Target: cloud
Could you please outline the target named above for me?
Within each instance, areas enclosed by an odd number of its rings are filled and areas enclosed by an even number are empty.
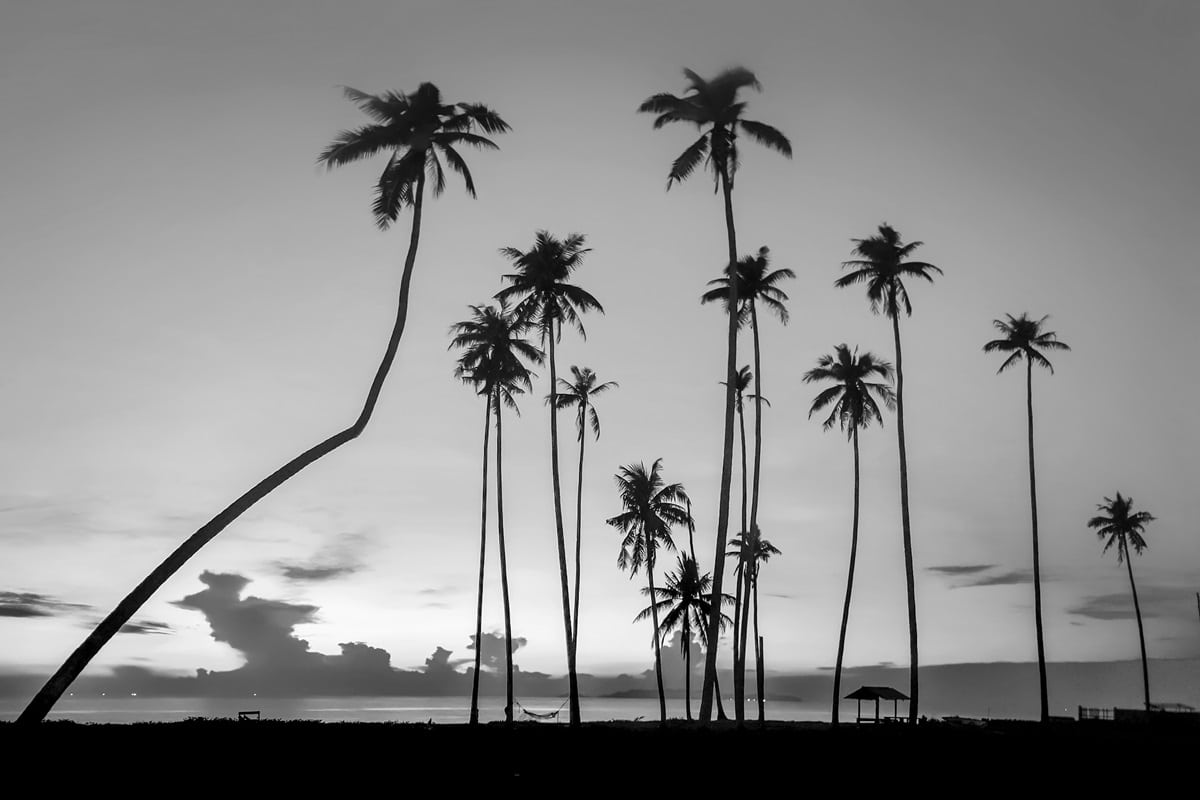
[[[486,670],[498,673],[503,673],[506,667],[505,652],[505,639],[503,633],[486,633],[482,635],[483,646],[480,654],[481,664],[481,670]],[[514,654],[528,643],[524,637],[513,637],[512,644],[512,650]],[[467,646],[467,650],[474,650],[476,646],[476,637],[471,635],[471,643]]]
[[[1018,569],[985,576],[967,582],[955,588],[990,586],[1027,584],[1032,582],[1032,569]]]
[[[323,547],[309,561],[299,562],[276,562],[275,566],[286,579],[296,582],[316,582],[327,581],[351,575],[363,569],[363,564],[359,556],[360,552],[368,541],[365,533],[343,533],[331,543]]]
[[[1174,587],[1147,586],[1139,588],[1138,594],[1143,619],[1164,617],[1191,618],[1196,609],[1194,592],[1190,588]],[[1087,597],[1078,605],[1067,610],[1068,614],[1095,620],[1122,620],[1135,618],[1135,611],[1131,592],[1117,592]]]
[[[358,571],[359,566],[350,564],[315,566],[296,564],[290,564],[279,562],[278,566],[283,576],[289,580],[296,581],[307,581],[314,582],[325,581],[352,574]]]
[[[167,623],[145,620],[128,622],[120,628],[120,633],[145,634],[167,634],[173,631]]]
[[[933,572],[947,576],[956,577],[976,574],[990,570],[998,566],[993,564],[985,564],[983,565],[947,565],[928,567],[927,571]]]
[[[64,602],[47,595],[29,592],[0,591],[0,617],[23,618],[50,617],[93,609],[91,605]]]

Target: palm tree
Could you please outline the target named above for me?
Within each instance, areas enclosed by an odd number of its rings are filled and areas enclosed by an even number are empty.
[[[763,694],[764,680],[760,643],[758,613],[758,576],[760,563],[768,561],[772,555],[780,555],[781,551],[770,542],[761,536],[761,532],[756,526],[752,532],[739,535],[731,540],[728,555],[738,557],[736,571],[739,578],[739,586],[744,582],[746,599],[742,610],[741,639],[737,646],[740,651],[740,662],[744,670],[749,626],[749,609],[753,606],[754,612],[753,617],[756,663],[756,677],[758,716],[760,722],[764,721],[765,709]]]
[[[555,398],[558,410],[574,406],[577,410],[576,425],[580,448],[577,481],[577,508],[575,554],[575,576],[572,633],[572,642],[577,645],[580,597],[581,567],[582,488],[583,484],[586,429],[589,423],[597,441],[600,434],[600,423],[592,398],[620,385],[614,382],[597,383],[597,377],[592,369],[585,367],[581,369],[573,365],[571,369],[573,381],[557,380],[561,390]]]
[[[348,87],[344,94],[373,120],[372,124],[342,132],[318,159],[330,169],[381,153],[389,154],[388,163],[378,182],[374,211],[377,225],[385,231],[408,206],[413,212],[409,245],[400,283],[397,313],[393,329],[359,415],[351,425],[301,453],[245,492],[188,538],[127,595],[109,615],[105,617],[39,691],[19,717],[21,724],[42,721],[63,693],[99,651],[167,580],[177,572],[192,556],[242,514],[304,468],[357,437],[365,430],[391,367],[405,327],[411,281],[419,239],[426,174],[432,175],[434,196],[442,192],[446,178],[437,152],[462,176],[469,195],[476,195],[469,167],[456,149],[461,144],[483,149],[498,149],[494,142],[477,132],[499,135],[510,128],[494,111],[475,103],[446,104],[436,86],[424,82],[410,95],[394,92],[374,96]]]
[[[683,504],[689,500],[681,483],[664,484],[661,472],[661,457],[648,470],[643,463],[623,465],[614,477],[624,512],[605,520],[624,534],[617,563],[621,570],[629,569],[631,579],[644,565],[649,597],[657,597],[654,581],[654,570],[657,548],[661,546],[669,550],[676,549],[669,530],[674,525],[690,525],[690,516]],[[660,630],[657,605],[651,604],[656,675],[661,721],[666,722],[666,707],[662,676]]]
[[[998,374],[1023,359],[1027,366],[1028,455],[1032,527],[1035,622],[1040,688],[1040,710],[1042,723],[1049,720],[1048,694],[1043,633],[1040,578],[1040,563],[1034,449],[1034,430],[1032,380],[1032,368],[1035,363],[1054,373],[1052,365],[1041,350],[1070,350],[1069,346],[1058,340],[1055,333],[1041,328],[1048,317],[1036,320],[1023,313],[1018,318],[1006,314],[1006,320],[993,320],[993,326],[1002,333],[1003,338],[992,340],[983,346],[984,353],[999,352],[1009,354],[998,370]]]
[[[743,118],[747,102],[738,98],[743,89],[762,89],[754,73],[742,67],[732,67],[708,81],[689,69],[683,70],[689,85],[683,97],[665,93],[654,94],[640,105],[639,112],[656,114],[653,128],[658,129],[669,123],[682,122],[695,125],[702,133],[673,163],[669,173],[667,187],[687,179],[704,160],[712,170],[715,186],[723,192],[729,266],[738,262],[732,199],[733,182],[738,163],[737,136],[742,133],[790,158],[791,146],[786,136],[771,125]],[[732,472],[737,340],[737,318],[732,313],[729,317],[726,368],[727,383],[723,441],[723,454],[712,594],[714,611],[710,614],[708,637],[713,646],[706,651],[705,668],[700,717],[705,723],[711,719],[713,687],[716,676],[716,655],[719,626],[718,601],[723,587],[723,558],[727,543],[731,478]],[[731,281],[728,288],[730,308],[739,308],[738,281]]]
[[[859,431],[868,427],[873,420],[883,426],[883,418],[876,400],[882,401],[890,410],[895,407],[895,396],[890,385],[893,375],[892,365],[868,352],[851,352],[846,344],[835,346],[835,355],[823,355],[818,359],[817,367],[804,373],[804,382],[832,381],[834,385],[821,391],[813,401],[808,417],[832,405],[831,412],[824,422],[823,429],[830,430],[837,424],[851,442],[853,450],[854,480],[852,530],[848,575],[833,684],[832,725],[839,724],[840,685],[844,651],[852,593],[858,540],[860,496],[860,472]],[[877,377],[883,382],[871,381]]]
[[[681,647],[685,663],[685,702],[686,720],[692,720],[691,703],[691,647],[693,636],[693,629],[699,633],[703,647],[707,647],[706,623],[711,610],[709,593],[711,586],[711,574],[700,575],[694,556],[685,555],[679,557],[676,571],[667,574],[665,587],[656,587],[653,603],[637,615],[634,621],[641,621],[656,614],[663,614],[657,629],[660,637],[667,636],[677,629],[681,630]],[[723,604],[731,603],[734,599],[727,594],[723,596]],[[722,626],[728,625],[730,618],[722,613]],[[649,588],[642,588],[643,594],[650,595]]]
[[[560,241],[544,230],[537,232],[533,247],[527,251],[511,247],[501,248],[500,253],[511,261],[516,272],[501,276],[509,285],[494,296],[500,301],[517,300],[516,313],[539,328],[543,346],[547,347],[550,373],[551,396],[556,393],[558,382],[555,357],[555,344],[561,337],[561,328],[565,322],[587,337],[579,315],[593,310],[603,313],[601,304],[584,289],[567,282],[573,272],[580,267],[587,251],[584,234],[572,233]],[[552,486],[559,560],[563,613],[568,662],[570,724],[576,727],[580,722],[577,672],[562,512],[559,470],[556,402],[552,400],[550,412]]]
[[[1137,593],[1132,571],[1129,548],[1139,555],[1148,547],[1143,535],[1145,526],[1156,518],[1146,511],[1133,512],[1133,499],[1124,497],[1117,491],[1115,499],[1105,498],[1098,508],[1102,513],[1088,521],[1087,526],[1096,530],[1099,537],[1106,540],[1103,553],[1116,545],[1119,565],[1123,560],[1127,567],[1138,626],[1142,665],[1145,707],[1148,713],[1151,709],[1147,659],[1143,625]]]
[[[942,274],[940,268],[925,262],[905,260],[924,242],[918,241],[903,243],[898,232],[886,223],[878,226],[878,233],[863,239],[855,239],[854,259],[843,262],[842,267],[853,270],[835,281],[837,289],[865,282],[872,313],[885,313],[892,321],[895,349],[896,400],[903,544],[905,557],[910,643],[910,689],[909,722],[915,723],[918,716],[919,695],[918,676],[918,634],[915,595],[915,581],[909,508],[907,460],[905,443],[904,420],[902,355],[899,322],[901,311],[911,317],[912,307],[903,280],[907,278],[920,278],[933,283],[932,273]]]
[[[488,449],[491,415],[494,409],[497,432],[497,499],[501,577],[507,651],[506,668],[507,703],[505,709],[506,722],[512,722],[513,702],[512,632],[503,523],[502,479],[501,404],[508,406],[519,413],[514,396],[531,388],[531,373],[521,359],[541,364],[543,353],[520,336],[529,324],[512,314],[504,305],[495,306],[470,306],[472,317],[453,326],[450,347],[464,350],[457,363],[455,375],[485,397],[485,421],[481,515],[481,527],[474,670],[469,724],[478,724],[478,696],[481,660],[483,600],[486,547]]]

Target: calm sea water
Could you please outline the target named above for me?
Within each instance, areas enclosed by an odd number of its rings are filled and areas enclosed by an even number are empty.
[[[236,717],[239,711],[259,710],[263,718],[369,722],[397,721],[406,722],[466,723],[469,716],[470,697],[210,698],[85,697],[63,697],[49,718],[99,723],[125,723],[147,721],[177,721],[196,716],[211,717]],[[585,697],[580,700],[583,721],[658,719],[658,704],[656,699],[593,698]],[[775,701],[767,705],[767,719],[810,721],[828,719],[828,710],[793,701]],[[552,712],[562,707],[564,698],[517,698],[527,710],[542,713]],[[482,721],[503,720],[503,698],[480,698]],[[14,720],[24,706],[20,701],[3,700],[0,704],[0,720]],[[685,711],[682,699],[670,699],[668,703],[668,716],[683,718]],[[754,718],[758,709],[748,703],[747,718]],[[567,712],[564,706],[557,722],[567,722]],[[691,709],[697,714],[699,703],[696,698]],[[529,719],[517,708],[517,719]],[[726,702],[726,712],[732,713],[731,702]]]

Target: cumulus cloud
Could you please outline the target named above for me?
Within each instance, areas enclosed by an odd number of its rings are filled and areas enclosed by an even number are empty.
[[[58,616],[93,609],[88,605],[61,601],[51,596],[32,592],[0,591],[0,617],[25,618]]]
[[[506,669],[505,648],[505,639],[502,632],[496,633],[484,633],[482,637],[483,645],[480,653],[481,669],[493,672],[502,672]],[[512,650],[514,654],[527,644],[527,639],[520,637],[513,637],[512,644]],[[476,637],[472,635],[467,649],[473,651],[476,647]]]

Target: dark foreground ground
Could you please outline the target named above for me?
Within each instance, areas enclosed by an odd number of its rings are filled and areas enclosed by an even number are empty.
[[[1200,764],[1200,727],[1104,722],[991,722],[982,727],[935,722],[870,726],[782,723],[700,726],[687,723],[590,723],[573,730],[562,724],[521,723],[509,728],[497,723],[482,726],[213,720],[122,725],[45,723],[33,730],[0,723],[0,758],[6,783],[21,775],[39,776],[42,787],[83,786],[96,789],[180,790],[181,794],[314,794],[326,786],[338,797],[376,789],[399,791],[418,784],[442,784],[447,791],[494,786],[496,779],[554,779],[542,785],[549,794],[592,794],[591,789],[623,784],[640,795],[683,782],[682,796],[711,785],[738,781],[739,771],[768,796],[826,787],[848,796],[871,794],[993,795],[1027,794],[1046,788],[1101,790],[1102,797],[1123,784],[1195,798]],[[650,785],[629,781],[649,775],[659,780]]]

